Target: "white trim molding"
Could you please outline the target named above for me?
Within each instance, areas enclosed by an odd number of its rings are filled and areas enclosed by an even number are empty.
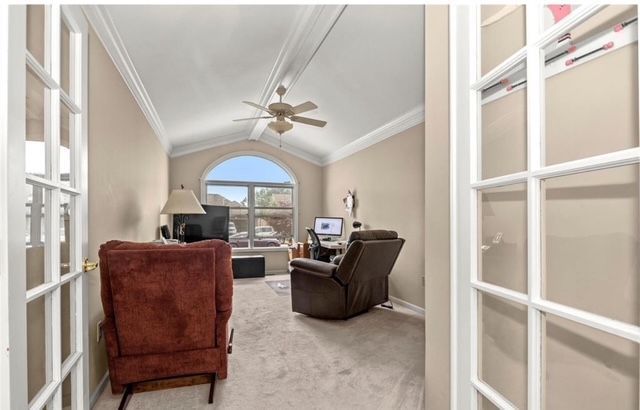
[[[106,387],[107,387],[109,379],[109,374],[107,370],[93,392],[92,393],[90,397],[90,408],[93,408],[102,394]]]
[[[169,157],[173,158],[182,156],[212,148],[247,140],[247,132],[239,132],[237,133],[230,134],[223,136],[211,138],[205,140],[173,147]]]
[[[159,141],[167,153],[171,155],[172,149],[172,145],[167,136],[165,129],[155,108],[150,98],[118,32],[109,13],[104,6],[98,5],[84,5],[82,8],[86,15],[91,25],[120,73],[154,132]]]
[[[327,165],[352,155],[359,151],[369,147],[423,122],[425,121],[425,112],[424,103],[416,107],[361,137],[354,141],[338,149],[321,160],[322,165]]]
[[[270,134],[265,129],[259,142],[278,148],[285,152],[319,166],[324,166],[350,156],[373,145],[383,141],[425,121],[425,106],[421,104],[344,146],[325,157],[316,156],[300,148],[287,144],[287,137],[283,137],[281,146],[278,138]],[[246,140],[248,134],[242,132],[198,142],[174,147],[170,156],[173,158],[197,152],[211,148]]]
[[[289,33],[263,88],[258,104],[265,106],[274,98],[276,88],[280,85],[285,85],[288,94],[309,64],[337,22],[347,6],[343,5],[316,5],[304,7],[296,18],[297,22]],[[261,138],[268,124],[268,120],[258,120],[249,122],[249,139],[256,140]]]
[[[425,315],[425,309],[421,307],[411,303],[399,298],[393,296],[389,296],[390,301],[398,305],[408,309],[422,316],[423,318]]]

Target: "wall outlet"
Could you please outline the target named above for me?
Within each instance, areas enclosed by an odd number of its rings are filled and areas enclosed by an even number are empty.
[[[422,286],[425,287],[426,285],[425,277],[423,274],[421,277],[422,282]]]
[[[99,344],[103,336],[102,326],[103,324],[103,320],[100,320],[97,324],[97,329],[96,340]]]

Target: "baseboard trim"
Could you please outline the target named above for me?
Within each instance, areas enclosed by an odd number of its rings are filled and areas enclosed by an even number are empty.
[[[102,393],[105,389],[107,385],[109,380],[108,375],[108,371],[106,371],[100,382],[98,384],[94,392],[91,394],[90,399],[90,408],[93,408],[98,400]]]
[[[425,309],[413,304],[393,296],[389,296],[390,300],[394,303],[404,307],[422,316],[425,316]]]

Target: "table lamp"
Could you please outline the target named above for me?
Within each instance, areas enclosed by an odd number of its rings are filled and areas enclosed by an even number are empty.
[[[178,228],[178,239],[180,243],[183,243],[185,238],[185,226],[189,214],[204,214],[206,213],[195,196],[192,190],[186,190],[182,184],[180,189],[173,189],[167,201],[161,211],[161,214],[172,214],[177,216]]]

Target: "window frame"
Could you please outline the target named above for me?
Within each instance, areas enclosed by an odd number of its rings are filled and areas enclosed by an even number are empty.
[[[248,213],[248,248],[233,248],[233,252],[251,252],[257,250],[262,252],[267,251],[280,251],[288,248],[285,243],[279,247],[258,247],[254,246],[255,233],[255,213],[256,209],[291,210],[293,218],[292,238],[294,242],[298,242],[298,200],[297,179],[295,175],[289,167],[278,159],[260,152],[250,151],[242,151],[222,156],[208,166],[204,171],[200,179],[201,191],[201,202],[207,205],[207,192],[209,186],[231,186],[247,188],[247,197],[248,205],[246,208],[242,207],[230,207],[230,209],[247,209]],[[292,183],[275,183],[271,182],[214,180],[208,179],[209,173],[218,166],[227,161],[241,156],[249,156],[258,157],[272,162],[281,168],[288,174],[291,179]],[[255,204],[255,187],[276,188],[290,188],[292,191],[292,207],[257,207]]]
[[[545,30],[541,27],[543,5],[527,0],[526,5],[526,45],[483,76],[479,70],[479,49],[480,5],[450,6],[450,105],[451,215],[451,408],[477,409],[477,393],[502,409],[516,408],[507,399],[478,377],[478,294],[484,293],[525,306],[528,310],[527,394],[528,409],[540,409],[543,403],[542,378],[544,374],[542,353],[543,315],[547,313],[640,344],[640,326],[631,324],[548,300],[542,295],[542,240],[541,236],[542,218],[541,184],[545,180],[558,177],[620,167],[640,163],[640,146],[550,165],[544,162],[544,106],[544,47],[600,11],[606,5],[582,5],[560,22]],[[483,189],[514,185],[520,183],[527,183],[528,293],[522,293],[484,282],[478,278],[478,194]],[[527,62],[527,170],[485,179],[479,173],[481,161],[481,140],[480,95],[483,88],[501,79],[509,70],[523,62]],[[640,37],[640,24],[637,28]]]

